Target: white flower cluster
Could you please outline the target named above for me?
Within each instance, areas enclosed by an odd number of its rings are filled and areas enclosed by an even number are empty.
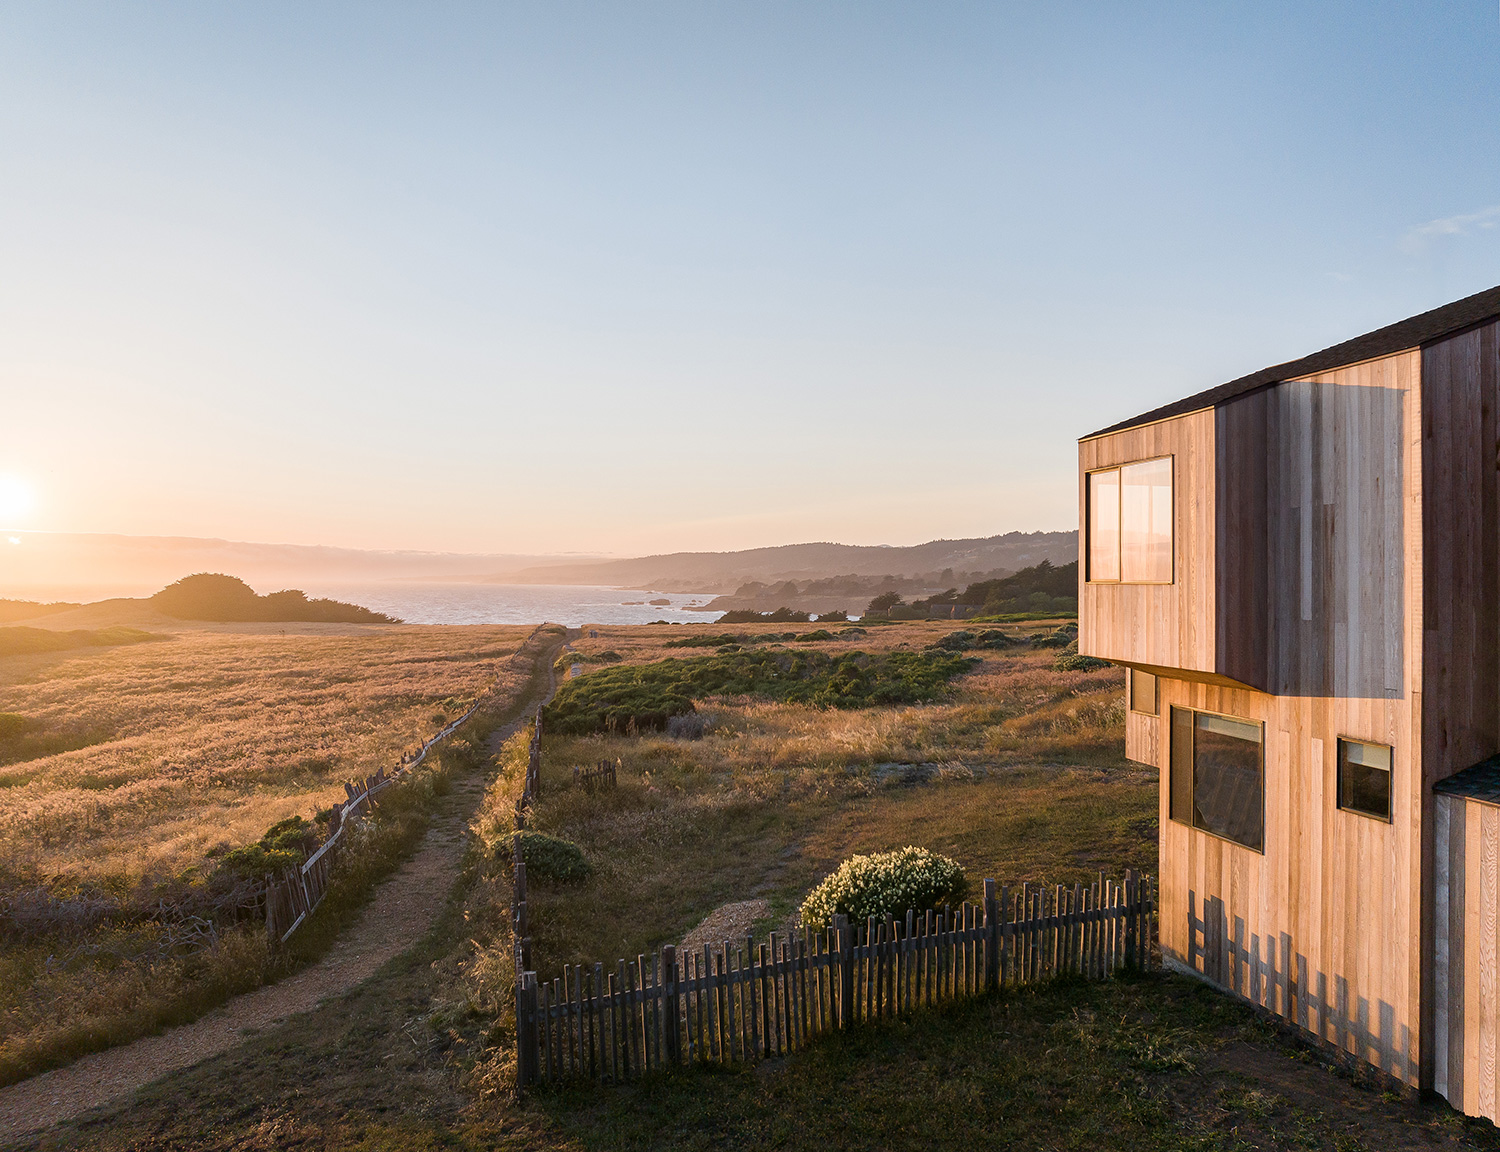
[[[863,923],[869,915],[883,920],[887,914],[903,920],[908,909],[924,910],[961,900],[968,886],[962,867],[954,860],[919,847],[909,846],[894,851],[852,856],[808,895],[801,907],[802,923],[815,928],[827,928],[836,913],[847,914],[853,923]]]

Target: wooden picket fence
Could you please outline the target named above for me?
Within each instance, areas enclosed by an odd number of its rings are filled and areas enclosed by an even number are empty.
[[[921,913],[908,910],[905,919],[852,925],[841,915],[828,932],[772,933],[766,944],[750,938],[680,953],[673,945],[616,965],[564,966],[562,977],[541,983],[533,970],[521,971],[517,984],[518,1081],[521,1086],[576,1077],[618,1083],[656,1068],[687,1063],[751,1062],[802,1048],[824,1033],[989,990],[1069,974],[1098,979],[1127,966],[1142,969],[1152,962],[1155,880],[1127,871],[1122,883],[1101,876],[1090,886],[1048,889],[1025,885],[1015,895],[986,879],[983,904]],[[529,939],[517,952],[529,957]]]
[[[531,967],[531,943],[529,933],[526,868],[523,857],[521,834],[526,828],[526,815],[538,793],[541,762],[541,750],[542,710],[539,706],[533,718],[533,731],[529,744],[527,769],[522,792],[515,804],[513,851],[512,920],[512,937],[515,944],[515,960],[518,985],[524,971]]]
[[[363,780],[345,782],[346,801],[331,811],[327,838],[299,867],[285,869],[280,875],[267,877],[265,892],[265,917],[268,936],[274,944],[284,944],[320,904],[327,891],[332,865],[342,845],[345,832],[369,813],[377,796],[422,764],[435,746],[451,735],[477,711],[488,695],[488,686],[468,710],[414,750],[404,755],[397,766],[388,773],[383,767]],[[510,661],[520,660],[544,623],[535,628]]]
[[[604,788],[613,788],[617,786],[617,775],[621,762],[618,758],[614,761],[600,760],[595,768],[585,769],[577,766],[573,767],[573,784],[591,793]]]

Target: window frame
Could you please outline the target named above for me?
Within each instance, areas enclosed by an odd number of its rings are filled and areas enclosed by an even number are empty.
[[[1168,720],[1168,817],[1170,821],[1239,848],[1265,856],[1266,804],[1266,721],[1202,709],[1170,705]],[[1261,846],[1257,848],[1198,825],[1195,820],[1197,771],[1196,744],[1196,719],[1197,715],[1207,715],[1234,722],[1258,727],[1260,731],[1260,814]],[[1189,774],[1186,789],[1180,792],[1177,738],[1179,712],[1191,718],[1188,730],[1193,736],[1189,751]],[[1187,816],[1179,814],[1180,799],[1186,799]]]
[[[1394,745],[1381,741],[1338,735],[1335,742],[1335,786],[1334,793],[1336,810],[1389,825],[1394,821],[1395,780],[1394,775],[1395,764]],[[1344,758],[1343,749],[1345,744],[1360,744],[1389,749],[1391,766],[1386,771],[1387,779],[1387,812],[1382,815],[1358,808],[1346,806],[1344,802]]]
[[[1106,466],[1086,470],[1084,476],[1084,503],[1083,552],[1086,584],[1144,586],[1167,586],[1175,584],[1176,564],[1176,507],[1177,483],[1174,453],[1165,453],[1155,456],[1129,460]],[[1113,579],[1096,579],[1093,572],[1092,530],[1093,526],[1093,476],[1110,472],[1122,474],[1123,469],[1139,464],[1153,463],[1161,460],[1169,461],[1171,472],[1171,491],[1172,513],[1170,557],[1171,578],[1164,581],[1123,580],[1123,555],[1124,525],[1123,521],[1124,493],[1123,475],[1116,484],[1117,515],[1116,520],[1116,571],[1121,575]]]

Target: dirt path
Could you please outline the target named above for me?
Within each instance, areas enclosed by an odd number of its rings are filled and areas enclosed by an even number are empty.
[[[356,986],[419,940],[432,928],[443,908],[442,898],[458,873],[467,843],[467,825],[490,780],[477,773],[454,782],[451,802],[433,822],[415,855],[379,886],[358,919],[318,962],[279,982],[238,997],[192,1023],[83,1058],[66,1066],[0,1090],[0,1143],[60,1123],[127,1094],[163,1076],[234,1048],[249,1036],[276,1025]],[[534,698],[525,716],[496,731],[489,740],[491,752],[530,718]],[[541,702],[549,701],[557,683],[550,662],[547,658],[547,691]]]

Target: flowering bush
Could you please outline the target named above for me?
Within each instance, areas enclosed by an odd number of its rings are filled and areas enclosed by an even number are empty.
[[[811,892],[800,907],[803,924],[822,929],[830,925],[835,914],[846,914],[856,924],[871,916],[882,919],[888,914],[901,919],[909,908],[919,911],[962,900],[968,886],[962,867],[954,860],[919,847],[909,846],[888,852],[852,856]]]

